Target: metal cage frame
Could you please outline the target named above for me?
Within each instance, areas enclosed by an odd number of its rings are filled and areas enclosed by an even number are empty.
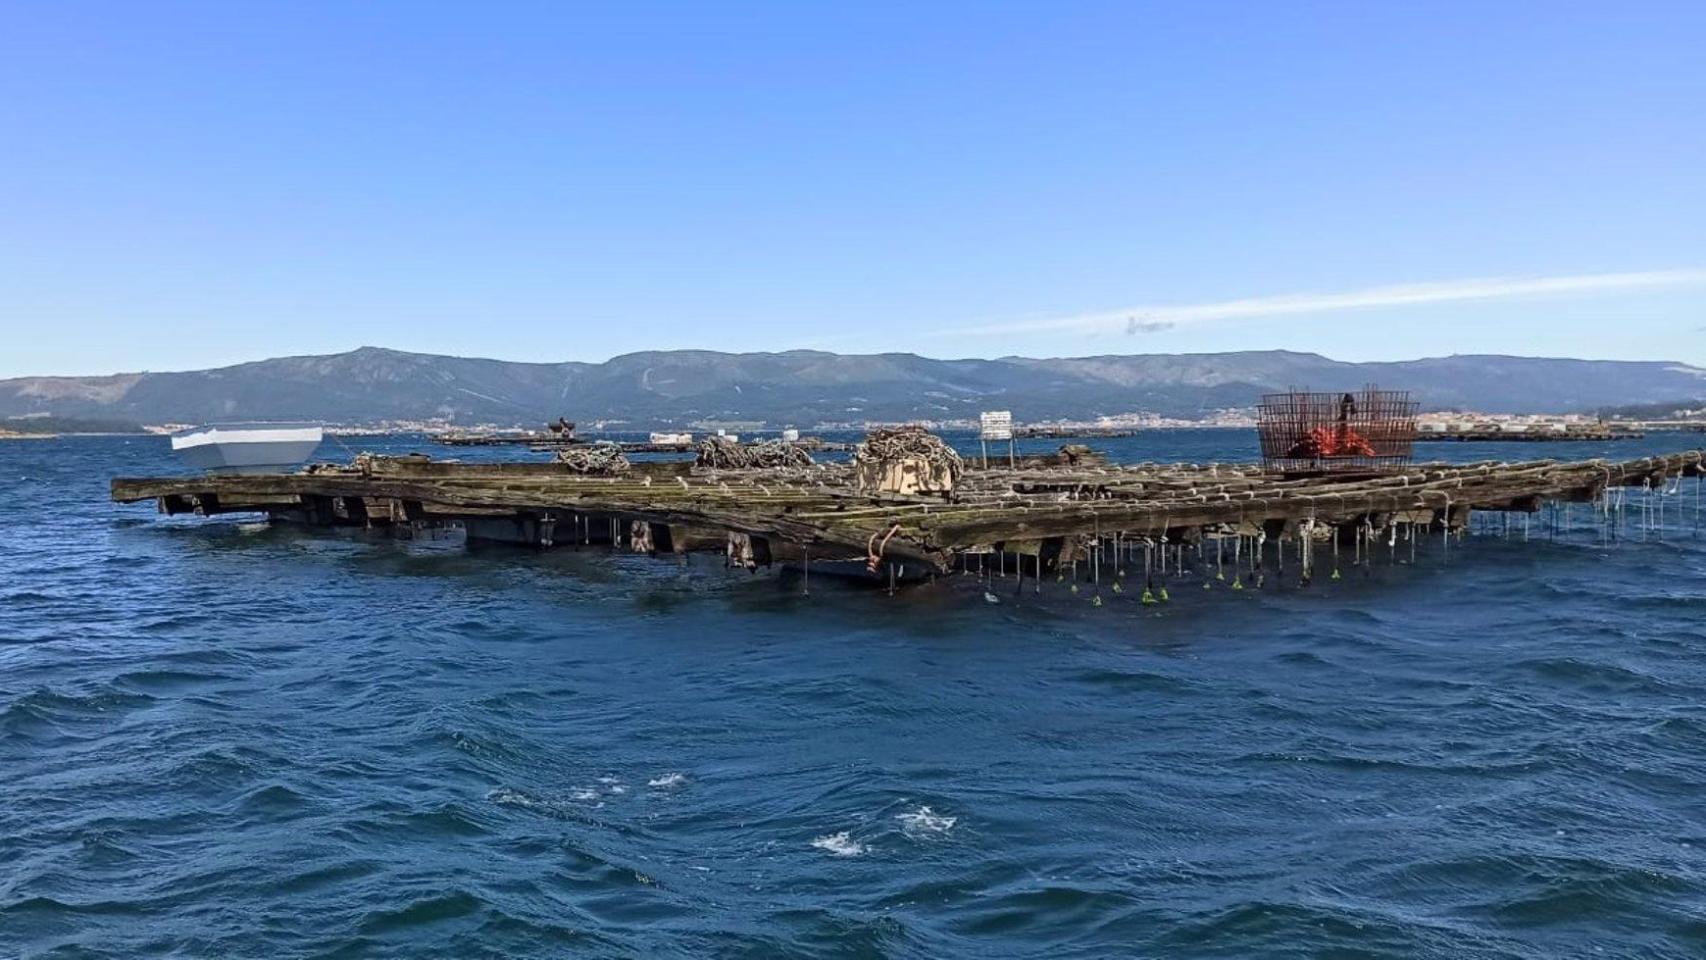
[[[1373,472],[1407,465],[1413,458],[1418,405],[1408,391],[1382,390],[1370,385],[1358,391],[1336,392],[1297,391],[1264,395],[1258,407],[1258,425],[1264,468],[1290,473],[1350,471]]]

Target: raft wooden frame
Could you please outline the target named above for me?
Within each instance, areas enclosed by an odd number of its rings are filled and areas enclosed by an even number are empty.
[[[359,457],[350,465],[317,464],[292,475],[114,478],[110,496],[120,503],[154,500],[163,514],[263,513],[275,520],[330,526],[463,526],[471,537],[547,546],[576,543],[625,543],[638,552],[732,551],[737,539],[746,546],[741,562],[841,563],[877,578],[930,576],[962,568],[968,557],[1000,551],[1034,557],[1033,572],[1039,575],[1072,559],[1086,542],[1115,537],[1173,544],[1255,530],[1280,541],[1401,524],[1430,529],[1463,529],[1474,511],[1539,511],[1546,502],[1591,502],[1613,487],[1661,486],[1675,478],[1706,476],[1706,451],[1696,450],[1623,461],[1420,464],[1376,475],[1285,476],[1243,464],[1048,465],[1035,459],[1014,468],[967,469],[952,497],[878,497],[860,491],[848,464],[774,470],[705,471],[684,463],[641,463],[621,477],[587,477],[552,463],[465,463],[416,457]],[[874,545],[898,525],[879,552]]]

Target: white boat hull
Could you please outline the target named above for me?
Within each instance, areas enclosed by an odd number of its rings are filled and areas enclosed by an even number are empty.
[[[186,462],[209,473],[226,474],[260,474],[289,472],[311,459],[324,438],[322,428],[316,425],[217,425],[193,429],[172,435],[172,449]]]

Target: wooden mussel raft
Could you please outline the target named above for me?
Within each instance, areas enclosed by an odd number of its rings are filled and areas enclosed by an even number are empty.
[[[1405,465],[1379,473],[1325,472],[1298,476],[1247,465],[1152,464],[1109,466],[1075,451],[982,470],[963,462],[935,438],[916,430],[900,438],[875,434],[850,463],[726,469],[693,463],[468,463],[361,455],[348,465],[319,464],[293,474],[114,479],[110,491],[115,502],[155,501],[163,514],[262,513],[275,520],[329,526],[464,529],[468,538],[543,546],[606,544],[648,554],[721,553],[729,564],[750,568],[778,563],[892,583],[969,570],[1012,572],[1031,580],[1067,574],[1100,579],[1102,563],[1223,573],[1228,550],[1272,551],[1307,580],[1316,550],[1360,552],[1367,545],[1464,530],[1478,510],[1533,514],[1550,504],[1599,503],[1607,514],[1626,488],[1673,493],[1682,477],[1702,477],[1706,453],[1693,451],[1619,462],[1601,461]]]

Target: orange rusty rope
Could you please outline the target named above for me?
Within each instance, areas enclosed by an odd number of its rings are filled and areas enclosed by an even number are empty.
[[[882,535],[881,544],[877,543],[878,533],[873,533],[868,540],[867,551],[867,568],[870,573],[876,573],[889,540],[902,528],[898,522],[891,525],[886,533]]]

